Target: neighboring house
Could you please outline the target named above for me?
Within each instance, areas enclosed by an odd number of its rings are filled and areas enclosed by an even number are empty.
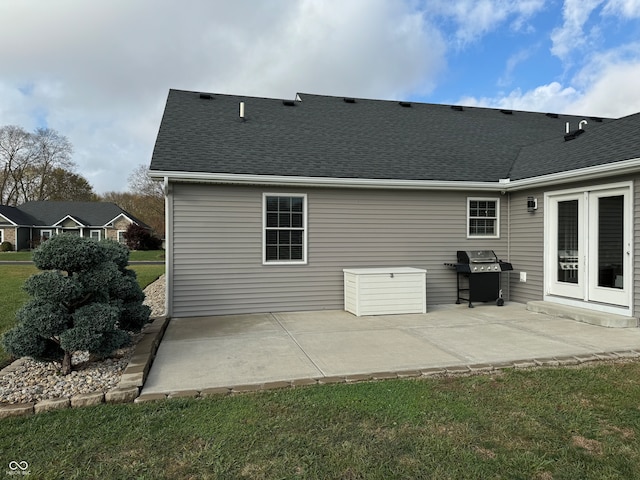
[[[598,118],[482,108],[346,98],[301,94],[293,101],[170,90],[150,166],[150,176],[165,182],[167,226],[168,315],[181,317],[253,312],[343,309],[343,269],[351,267],[417,267],[427,269],[427,304],[453,304],[457,297],[455,272],[443,263],[456,261],[456,250],[489,249],[514,266],[514,271],[501,275],[505,298],[519,302],[545,300],[635,317],[640,310],[640,264],[634,253],[640,250],[640,207],[640,154],[640,113],[615,120]]]
[[[145,228],[149,227],[113,203],[98,202],[32,201],[16,207],[0,205],[0,241],[10,241],[16,250],[20,250],[32,248],[52,236],[64,233],[68,233],[100,240],[106,238],[112,239],[124,243],[123,235],[130,224],[135,223]]]

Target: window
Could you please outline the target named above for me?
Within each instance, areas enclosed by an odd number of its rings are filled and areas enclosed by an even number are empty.
[[[41,241],[45,241],[52,237],[52,231],[50,230],[41,230],[40,234],[41,238]]]
[[[90,233],[90,238],[97,241],[101,240],[101,231],[99,230],[91,230]]]
[[[126,244],[126,240],[124,237],[125,230],[118,230],[117,233],[117,239],[118,243],[125,245]]]
[[[467,237],[499,238],[499,199],[483,198],[468,198],[468,228]]]
[[[306,263],[306,194],[263,194],[263,243],[264,247],[263,258],[263,263]]]

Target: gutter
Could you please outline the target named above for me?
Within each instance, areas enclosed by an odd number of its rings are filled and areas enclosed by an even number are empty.
[[[215,173],[149,170],[149,176],[156,180],[162,180],[166,187],[169,181],[181,183],[200,183],[223,184],[305,187],[328,187],[351,188],[430,190],[474,190],[500,192],[515,191],[542,186],[553,185],[578,181],[591,180],[623,174],[636,173],[640,171],[640,157],[633,159],[517,180],[501,179],[496,182],[413,180],[316,177]]]

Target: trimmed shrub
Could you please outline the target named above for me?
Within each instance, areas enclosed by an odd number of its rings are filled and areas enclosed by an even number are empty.
[[[126,242],[127,246],[130,250],[159,250],[162,244],[162,240],[154,236],[146,229],[136,224],[132,223],[128,227],[123,236]]]
[[[93,356],[106,357],[130,342],[131,332],[138,332],[149,321],[150,308],[142,304],[145,297],[136,280],[135,272],[127,269],[129,252],[127,248],[111,240],[95,241],[77,236],[61,235],[52,238],[42,244],[33,254],[33,262],[43,272],[32,276],[25,282],[24,289],[32,297],[16,314],[16,326],[2,337],[2,343],[6,351],[15,356],[30,356],[37,360],[62,362],[62,374],[68,374],[71,370],[71,355],[76,351],[89,351]]]
[[[0,244],[0,252],[6,252],[13,251],[14,249],[13,245],[9,241],[5,241],[1,243]]]

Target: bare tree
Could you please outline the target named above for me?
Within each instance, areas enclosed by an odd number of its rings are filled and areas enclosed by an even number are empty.
[[[20,127],[11,125],[0,127],[0,203],[8,205],[14,205],[33,200],[48,200],[53,196],[64,197],[64,181],[61,185],[61,178],[66,177],[75,181],[78,187],[80,176],[72,172],[76,165],[71,159],[72,146],[68,139],[53,129],[38,129],[30,134]],[[88,186],[92,195],[92,189],[86,180],[82,179]]]
[[[130,175],[128,179],[128,184],[129,190],[146,196],[150,196],[158,198],[164,198],[163,186],[161,182],[156,180],[151,179],[148,173],[148,167],[141,163]]]
[[[68,139],[53,129],[37,129],[33,135],[33,139],[34,159],[33,166],[35,173],[35,180],[32,184],[32,191],[30,195],[30,200],[47,200],[45,193],[48,189],[48,185],[50,182],[50,176],[54,170],[58,168],[70,171],[75,168],[75,163],[71,161],[72,146]]]
[[[151,179],[148,173],[148,167],[142,163],[133,171],[128,180],[129,191],[138,196],[142,197],[138,203],[139,218],[149,225],[158,234],[162,236],[164,232],[165,207],[163,186],[161,182]]]
[[[28,167],[33,154],[33,141],[32,136],[21,127],[13,125],[0,127],[0,204],[9,205],[16,205],[19,200],[20,185],[24,170]]]
[[[151,227],[155,234],[162,237],[164,234],[165,225],[164,220],[164,201],[162,198],[162,208],[158,209],[158,199],[156,198],[135,193],[127,192],[115,192],[107,192],[101,195],[100,200],[114,203]]]

